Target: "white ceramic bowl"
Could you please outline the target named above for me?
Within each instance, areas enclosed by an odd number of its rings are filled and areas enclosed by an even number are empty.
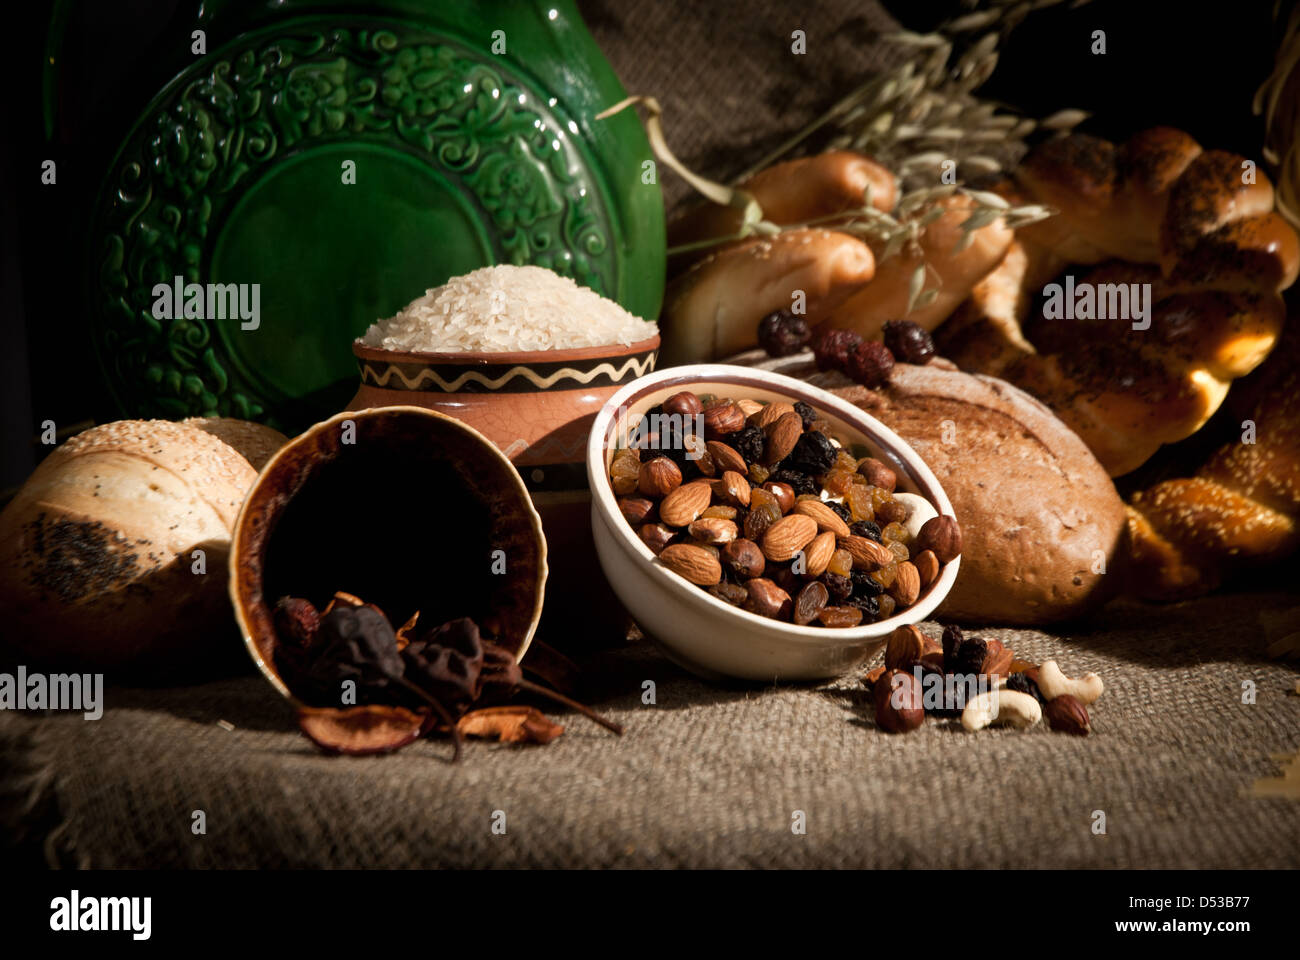
[[[932,471],[900,437],[860,409],[823,390],[793,378],[752,368],[720,364],[676,366],[639,378],[612,395],[595,419],[587,449],[587,467],[592,495],[592,531],[597,554],[608,581],[640,627],[678,664],[706,678],[730,677],[756,681],[803,681],[827,679],[845,674],[875,654],[895,627],[922,621],[942,602],[958,576],[960,557],[945,566],[936,581],[911,606],[885,621],[849,628],[802,626],[766,618],[725,603],[663,567],[621,514],[607,473],[613,454],[645,412],[681,390],[727,397],[808,402],[833,425],[832,435],[846,443],[860,443],[898,473],[898,490],[922,495],[942,515],[953,515],[954,510]]]

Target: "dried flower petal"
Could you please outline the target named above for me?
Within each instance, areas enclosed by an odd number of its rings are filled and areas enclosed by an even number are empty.
[[[563,733],[564,727],[548,720],[536,707],[513,705],[484,708],[472,711],[462,716],[457,725],[462,735],[496,739],[508,743],[549,743]]]

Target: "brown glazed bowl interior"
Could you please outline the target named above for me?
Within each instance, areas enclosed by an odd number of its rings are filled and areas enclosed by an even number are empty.
[[[302,597],[321,609],[338,590],[379,606],[396,627],[418,610],[421,625],[436,625],[458,617],[471,617],[520,659],[531,641],[541,613],[547,571],[546,546],[540,519],[516,470],[490,440],[454,418],[418,407],[400,406],[341,413],[294,438],[269,461],[250,490],[236,523],[231,545],[230,590],[235,613],[250,655],[279,692],[292,697],[275,666],[272,609],[281,596]]]

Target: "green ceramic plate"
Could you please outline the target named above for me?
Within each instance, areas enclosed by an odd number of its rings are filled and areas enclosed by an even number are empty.
[[[631,113],[596,122],[593,115],[625,95],[569,2],[471,4],[389,0],[390,15],[301,15],[249,21],[166,85],[141,115],[118,152],[96,210],[91,287],[96,347],[109,385],[127,416],[228,415],[296,429],[341,409],[357,387],[351,341],[376,319],[393,313],[424,290],[480,266],[501,262],[547,266],[617,300],[638,316],[656,317],[663,280],[663,213],[659,187],[641,177],[651,151]],[[206,295],[172,308],[155,288],[181,277]],[[256,319],[220,314],[227,284],[239,285]],[[507,55],[492,53],[494,39],[505,41]]]

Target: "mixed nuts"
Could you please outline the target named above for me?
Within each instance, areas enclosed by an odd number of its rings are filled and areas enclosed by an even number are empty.
[[[629,443],[613,455],[608,475],[623,517],[664,567],[723,601],[762,616],[802,625],[849,627],[885,619],[914,604],[961,550],[961,532],[954,517],[933,516],[920,525],[914,504],[896,494],[897,474],[879,459],[854,454],[830,434],[830,423],[808,404],[721,398],[681,391],[648,412]]]
[[[1015,658],[1014,652],[999,641],[965,635],[957,625],[945,626],[941,642],[926,636],[915,626],[902,626],[893,631],[886,642],[883,664],[869,672],[862,680],[871,693],[877,727],[893,734],[919,729],[926,715],[959,719],[963,728],[974,732],[996,724],[1027,729],[1045,718],[1051,730],[1085,737],[1092,729],[1087,707],[1101,695],[1104,684],[1095,673],[1074,679],[1065,676],[1054,660],[1038,665]]]

